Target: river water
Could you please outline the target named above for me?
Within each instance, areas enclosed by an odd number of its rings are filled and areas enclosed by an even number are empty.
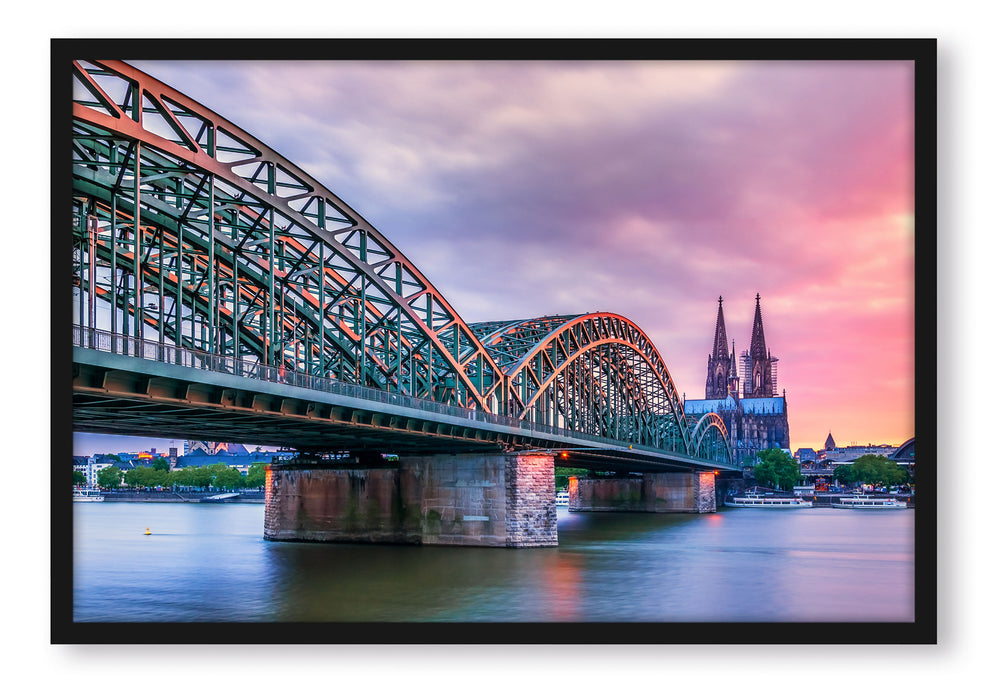
[[[779,511],[733,508],[707,515],[572,513],[558,507],[559,547],[530,550],[268,542],[263,539],[263,504],[74,503],[73,611],[76,622],[520,621],[715,622],[793,621],[911,622],[914,614],[914,510],[863,512],[826,508]]]

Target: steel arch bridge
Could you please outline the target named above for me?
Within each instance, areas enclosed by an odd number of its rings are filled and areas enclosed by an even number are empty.
[[[74,308],[75,324],[141,342],[147,341],[302,374],[671,451],[726,464],[730,461],[726,429],[716,414],[689,421],[659,351],[640,328],[620,315],[604,313],[468,324],[405,255],[340,198],[275,151],[219,115],[158,80],[121,61],[76,61],[73,65],[73,279],[78,298]],[[113,350],[127,353],[126,342]]]
[[[510,391],[509,411],[519,418],[674,451],[696,453],[684,411],[669,373],[658,351],[644,332],[628,319],[609,313],[594,313],[578,316],[553,316],[527,320],[472,324],[471,328],[498,362]]]

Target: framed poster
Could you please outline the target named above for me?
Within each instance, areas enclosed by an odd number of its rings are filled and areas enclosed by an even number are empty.
[[[916,372],[934,359],[933,307],[934,200],[934,40],[654,40],[53,41],[53,426],[53,567],[53,642],[85,642],[570,643],[935,642],[934,380]],[[59,488],[72,457],[75,500]]]

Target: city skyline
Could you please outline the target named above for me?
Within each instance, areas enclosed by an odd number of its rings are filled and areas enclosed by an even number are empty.
[[[185,439],[175,438],[156,438],[136,436],[125,436],[89,433],[73,433],[73,446],[74,454],[78,456],[92,456],[96,454],[116,454],[121,452],[132,453],[156,449],[159,455],[168,456],[170,447],[176,447],[180,456],[184,454],[184,445]],[[250,444],[244,444],[245,448],[252,452],[257,445]],[[263,449],[274,446],[262,446]]]
[[[840,444],[900,444],[913,436],[913,76],[910,62],[483,62],[140,62],[134,64],[231,120],[304,169],[353,206],[412,260],[468,322],[594,311],[619,312],[644,329],[658,347],[682,396],[702,398],[719,296],[723,297],[727,333],[739,352],[748,347],[756,294],[760,295],[768,346],[779,359],[779,387],[787,392],[792,449],[822,446],[830,431]]]

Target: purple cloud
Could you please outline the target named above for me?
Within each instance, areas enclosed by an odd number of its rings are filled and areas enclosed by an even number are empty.
[[[748,346],[755,292],[762,293],[769,345],[781,359],[781,378],[797,407],[807,395],[820,400],[823,380],[847,387],[827,401],[792,411],[792,445],[802,446],[818,433],[869,420],[868,397],[896,385],[895,418],[877,426],[873,441],[906,439],[912,434],[913,399],[910,395],[913,303],[913,140],[911,63],[827,62],[450,63],[336,62],[209,63],[143,62],[138,65],[233,121],[315,176],[368,219],[419,267],[468,321],[605,310],[624,314],[645,329],[660,348],[680,390],[697,397],[702,391],[718,295],[725,296],[728,328],[739,352]]]

